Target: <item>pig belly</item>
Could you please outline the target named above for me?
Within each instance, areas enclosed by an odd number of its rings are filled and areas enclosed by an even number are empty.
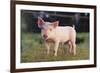
[[[70,41],[70,37],[69,36],[65,36],[59,39],[61,43],[64,43],[68,41],[69,39]]]
[[[59,33],[55,35],[58,36],[56,38],[61,42],[65,42],[69,40],[70,38],[70,33],[68,30],[66,31],[57,32]]]

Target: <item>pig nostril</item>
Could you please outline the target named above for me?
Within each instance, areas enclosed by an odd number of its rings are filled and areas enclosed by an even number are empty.
[[[45,38],[49,37],[47,35],[43,35],[44,39]]]

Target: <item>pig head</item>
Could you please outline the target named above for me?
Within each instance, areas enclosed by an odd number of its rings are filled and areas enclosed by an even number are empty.
[[[69,46],[69,52],[73,54],[74,55],[76,55],[76,43],[75,45],[76,37],[76,32],[74,28],[75,27],[67,26],[59,26],[59,21],[51,22],[45,22],[42,18],[38,17],[38,27],[41,28],[41,34],[44,39],[45,43],[44,41],[47,50],[47,54],[49,54],[50,47],[50,43],[54,42],[53,43],[55,44],[54,48],[55,54],[54,52],[54,56],[58,56],[57,55],[58,48],[60,43],[65,43],[66,41]]]

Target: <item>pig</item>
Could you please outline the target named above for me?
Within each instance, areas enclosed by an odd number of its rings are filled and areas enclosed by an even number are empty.
[[[69,26],[59,26],[59,21],[50,22],[46,22],[40,17],[38,17],[38,21],[37,22],[38,26],[41,30],[41,34],[44,40],[45,46],[47,50],[47,54],[49,54],[50,47],[50,43],[54,43],[55,47],[54,45],[54,56],[58,56],[57,55],[58,48],[60,43],[66,43],[66,41],[69,46],[69,52],[75,56],[76,54],[76,43],[75,45],[76,39],[76,33],[74,25],[73,27]]]

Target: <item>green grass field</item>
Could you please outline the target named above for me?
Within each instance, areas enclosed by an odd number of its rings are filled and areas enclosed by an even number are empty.
[[[49,55],[46,55],[46,48],[45,48],[43,40],[40,33],[22,33],[21,40],[21,62],[25,62],[23,63],[30,62],[38,62],[53,61],[60,61],[75,60],[84,60],[89,59],[89,33],[77,33],[77,45],[76,43],[77,47],[76,46],[77,50],[77,55],[75,56],[69,54],[67,50],[69,49],[65,46],[67,45],[61,46],[60,44],[58,51],[58,55],[56,58],[54,55],[54,50],[51,46],[50,53]]]

